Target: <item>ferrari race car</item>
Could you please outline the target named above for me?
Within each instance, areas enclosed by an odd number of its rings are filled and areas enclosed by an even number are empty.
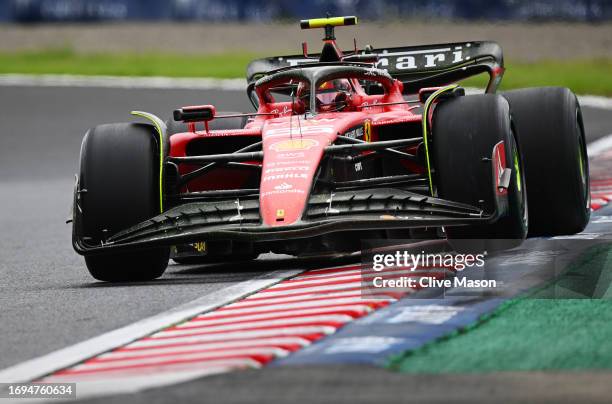
[[[444,237],[459,250],[465,240],[483,240],[489,249],[495,240],[506,240],[512,246],[529,237],[575,234],[583,230],[589,219],[589,177],[582,115],[576,96],[567,88],[531,88],[495,94],[504,72],[501,47],[493,42],[472,42],[376,49],[371,46],[344,52],[336,45],[334,27],[357,23],[355,16],[304,20],[301,28],[324,28],[322,52],[310,55],[304,42],[301,54],[253,60],[247,68],[247,94],[256,111],[244,113],[221,113],[209,104],[178,108],[168,122],[146,112],[131,112],[146,122],[106,124],[90,129],[83,139],[73,205],[73,245],[95,279],[107,281],[138,281],[160,277],[168,265],[170,254],[179,262],[204,262],[253,259],[265,251],[293,255],[360,250],[361,239]],[[468,94],[456,82],[478,74],[488,74],[488,83],[483,94]]]

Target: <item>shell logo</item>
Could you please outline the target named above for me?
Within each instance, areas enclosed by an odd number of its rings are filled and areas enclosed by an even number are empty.
[[[279,152],[293,151],[302,150],[308,150],[313,147],[318,146],[319,142],[313,139],[291,139],[273,143],[270,147],[270,149]]]

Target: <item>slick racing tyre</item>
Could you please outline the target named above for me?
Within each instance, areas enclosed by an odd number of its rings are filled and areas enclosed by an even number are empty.
[[[239,117],[215,119],[209,122],[209,130],[219,130],[242,129],[246,125],[248,117],[244,116],[245,117]],[[183,122],[178,122],[170,119],[166,121],[167,131],[168,135],[171,136],[178,133],[188,132],[188,125]],[[217,115],[222,115],[239,114],[239,112],[229,112],[225,111],[223,112],[217,112]],[[196,125],[196,130],[204,130],[204,126],[201,122]]]
[[[445,227],[447,237],[452,246],[459,250],[501,250],[518,246],[526,236],[528,229],[528,217],[526,189],[522,159],[513,131],[508,102],[499,95],[484,94],[459,97],[440,103],[434,111],[432,126],[432,148],[438,197],[479,207],[487,213],[491,213],[495,210],[494,177],[491,158],[495,145],[504,141],[506,167],[512,169],[507,196],[508,204],[507,214],[494,223],[485,225]]]
[[[78,220],[81,234],[97,245],[113,234],[160,213],[159,166],[159,156],[156,131],[151,125],[126,123],[102,125],[89,130],[82,142],[79,180],[80,198],[80,216]],[[166,269],[169,259],[169,246],[139,251],[86,255],[85,260],[88,270],[95,279],[112,282],[146,281],[160,277]]]
[[[529,186],[528,200],[530,215],[529,236],[552,236],[574,234],[582,231],[588,223],[590,215],[589,169],[581,108],[575,95],[567,88],[548,87],[523,89],[502,93],[509,103],[520,149],[524,158],[526,180]]]

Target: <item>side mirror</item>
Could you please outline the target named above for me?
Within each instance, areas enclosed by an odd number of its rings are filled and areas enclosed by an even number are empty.
[[[259,97],[258,97],[256,92],[253,87],[252,89],[247,90],[248,97],[255,110],[257,111],[259,107]]]
[[[212,105],[202,105],[198,106],[187,106],[173,111],[173,117],[175,121],[190,122],[206,122],[211,120],[215,118],[216,112],[216,108]]]

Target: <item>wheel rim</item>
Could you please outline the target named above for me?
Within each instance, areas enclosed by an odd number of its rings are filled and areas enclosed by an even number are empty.
[[[588,163],[586,160],[586,146],[584,140],[584,132],[582,122],[582,117],[579,108],[576,108],[576,127],[578,135],[578,162],[580,178],[583,189],[583,196],[586,204],[585,208],[590,210],[591,200],[590,202],[591,197],[590,192],[588,181]]]
[[[513,170],[515,173],[516,190],[519,194],[519,198],[521,202],[521,219],[526,229],[528,225],[528,213],[526,192],[524,192],[525,184],[523,164],[522,160],[519,154],[518,146],[513,130],[512,133],[512,154]]]
[[[521,172],[519,161],[518,154],[515,150],[514,157],[514,168],[517,174],[516,178],[517,186],[518,191],[522,193],[522,170]]]

